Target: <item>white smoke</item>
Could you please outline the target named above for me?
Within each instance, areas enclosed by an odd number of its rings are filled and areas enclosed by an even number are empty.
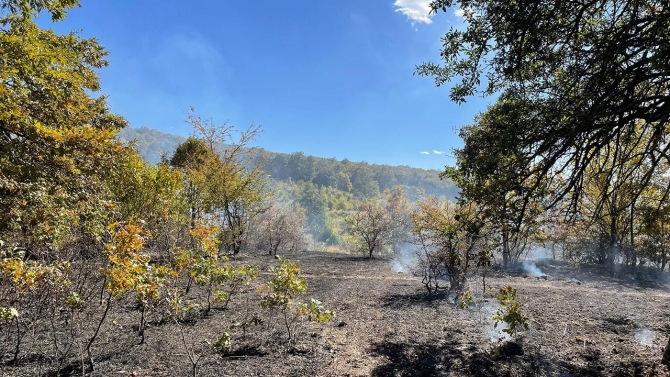
[[[642,328],[637,330],[634,336],[635,340],[641,344],[642,345],[648,347],[652,347],[656,336],[655,332],[647,328]]]
[[[492,319],[501,307],[498,303],[487,302],[482,305],[480,319],[483,323],[484,331],[488,336],[491,342],[495,343],[508,341],[510,339],[510,335],[502,330],[509,328],[505,322],[499,322],[496,327],[495,321]]]
[[[404,244],[400,246],[398,251],[391,262],[391,267],[394,272],[401,273],[411,273],[415,269],[417,262],[417,256],[411,244]]]
[[[535,276],[546,276],[546,274],[541,271],[534,263],[526,261],[522,262],[522,267],[524,271],[525,272],[530,275]]]
[[[550,250],[546,248],[542,247],[532,247],[527,253],[525,259],[538,261],[544,259],[548,259],[552,258],[552,254]]]
[[[391,267],[394,272],[401,273],[407,273],[407,267],[401,260],[394,258],[391,263]]]

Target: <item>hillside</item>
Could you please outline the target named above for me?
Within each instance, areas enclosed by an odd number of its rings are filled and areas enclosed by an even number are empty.
[[[439,179],[439,171],[402,166],[394,166],[370,164],[363,162],[352,162],[346,159],[342,160],[309,156],[299,152],[289,154],[267,151],[261,148],[256,148],[251,151],[254,156],[254,163],[263,163],[268,174],[275,180],[281,182],[310,182],[319,187],[331,187],[359,198],[370,198],[378,195],[385,189],[398,185],[403,186],[410,200],[415,200],[421,191],[439,198],[455,198],[458,192],[454,182]],[[121,130],[119,138],[125,141],[134,141],[139,152],[148,162],[155,163],[160,161],[162,154],[171,155],[179,144],[185,140],[183,136],[174,135],[147,128],[128,128]]]
[[[178,145],[187,138],[181,136],[162,132],[157,130],[144,127],[136,128],[126,127],[119,133],[118,138],[127,142],[134,141],[138,150],[144,159],[153,164],[158,163],[161,159],[162,153],[168,156],[173,153]]]

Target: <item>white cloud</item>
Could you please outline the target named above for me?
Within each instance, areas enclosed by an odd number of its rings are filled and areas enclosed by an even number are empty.
[[[420,154],[424,155],[428,155],[431,154],[427,151],[422,151],[418,153],[420,153]]]
[[[447,153],[443,151],[433,150],[433,153],[436,154],[441,155]]]
[[[466,22],[466,17],[479,17],[479,13],[478,13],[474,11],[470,8],[462,9],[464,8],[459,8],[455,10],[454,11],[454,16],[459,20],[462,22]]]
[[[402,13],[414,22],[420,22],[428,24],[432,23],[432,21],[429,14],[431,9],[429,5],[430,5],[431,0],[396,0],[393,5],[397,7],[396,12],[400,12]]]

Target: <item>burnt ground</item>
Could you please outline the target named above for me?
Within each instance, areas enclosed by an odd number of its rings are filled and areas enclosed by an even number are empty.
[[[516,273],[492,272],[486,283],[496,289],[506,285],[515,287],[522,312],[530,318],[530,328],[521,338],[522,355],[496,351],[494,331],[490,319],[495,309],[495,298],[489,297],[466,310],[456,308],[449,296],[426,297],[420,277],[392,271],[390,259],[367,260],[357,256],[327,253],[290,254],[289,259],[299,259],[311,290],[304,298],[318,298],[327,308],[336,308],[337,316],[330,324],[299,323],[296,345],[288,346],[280,313],[269,314],[258,308],[259,294],[253,289],[232,299],[226,310],[217,305],[207,317],[196,311],[182,324],[161,320],[157,312],[152,315],[144,344],[140,345],[134,327],[139,314],[132,302],[116,302],[111,315],[103,327],[103,334],[94,348],[96,369],[85,374],[99,376],[189,376],[192,370],[184,342],[193,356],[200,357],[197,372],[199,376],[632,376],[669,375],[659,363],[670,329],[670,291],[668,286],[639,271],[623,271],[614,276],[597,268],[577,268],[556,264],[543,265],[547,280]],[[225,330],[255,316],[262,320],[262,324],[233,330],[233,347],[227,354],[217,353],[210,344]],[[39,361],[27,358],[20,366],[3,366],[1,375],[45,375],[54,369],[36,367]],[[242,256],[232,262],[258,264],[263,272],[279,262],[266,256]],[[75,364],[61,368],[61,374],[83,375]],[[479,281],[472,279],[472,290],[481,289]],[[259,279],[259,284],[270,279],[265,272]]]

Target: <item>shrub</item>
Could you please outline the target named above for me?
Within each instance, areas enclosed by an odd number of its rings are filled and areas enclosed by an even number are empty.
[[[493,244],[488,229],[478,215],[477,207],[473,204],[454,204],[448,201],[439,201],[433,197],[428,197],[420,200],[411,214],[412,234],[420,248],[419,255],[419,265],[423,273],[423,282],[430,295],[436,293],[440,287],[439,278],[448,278],[450,289],[455,290],[463,288],[466,283],[466,276],[472,267],[484,265],[486,261],[490,261],[491,251]]]
[[[501,288],[498,295],[498,300],[501,306],[493,318],[496,328],[500,322],[504,322],[508,327],[502,330],[502,331],[510,335],[511,338],[515,338],[519,335],[520,331],[529,329],[528,318],[522,315],[519,308],[519,304],[516,300],[516,290],[509,286]]]
[[[292,262],[282,255],[279,267],[271,268],[273,275],[272,280],[267,283],[264,296],[260,303],[261,308],[271,310],[277,309],[282,312],[287,333],[289,345],[294,341],[294,336],[298,318],[302,317],[319,322],[327,322],[333,319],[335,315],[335,310],[326,310],[319,301],[313,299],[308,303],[296,302],[294,297],[304,295],[307,291],[307,284],[304,278],[300,274],[299,262]]]

